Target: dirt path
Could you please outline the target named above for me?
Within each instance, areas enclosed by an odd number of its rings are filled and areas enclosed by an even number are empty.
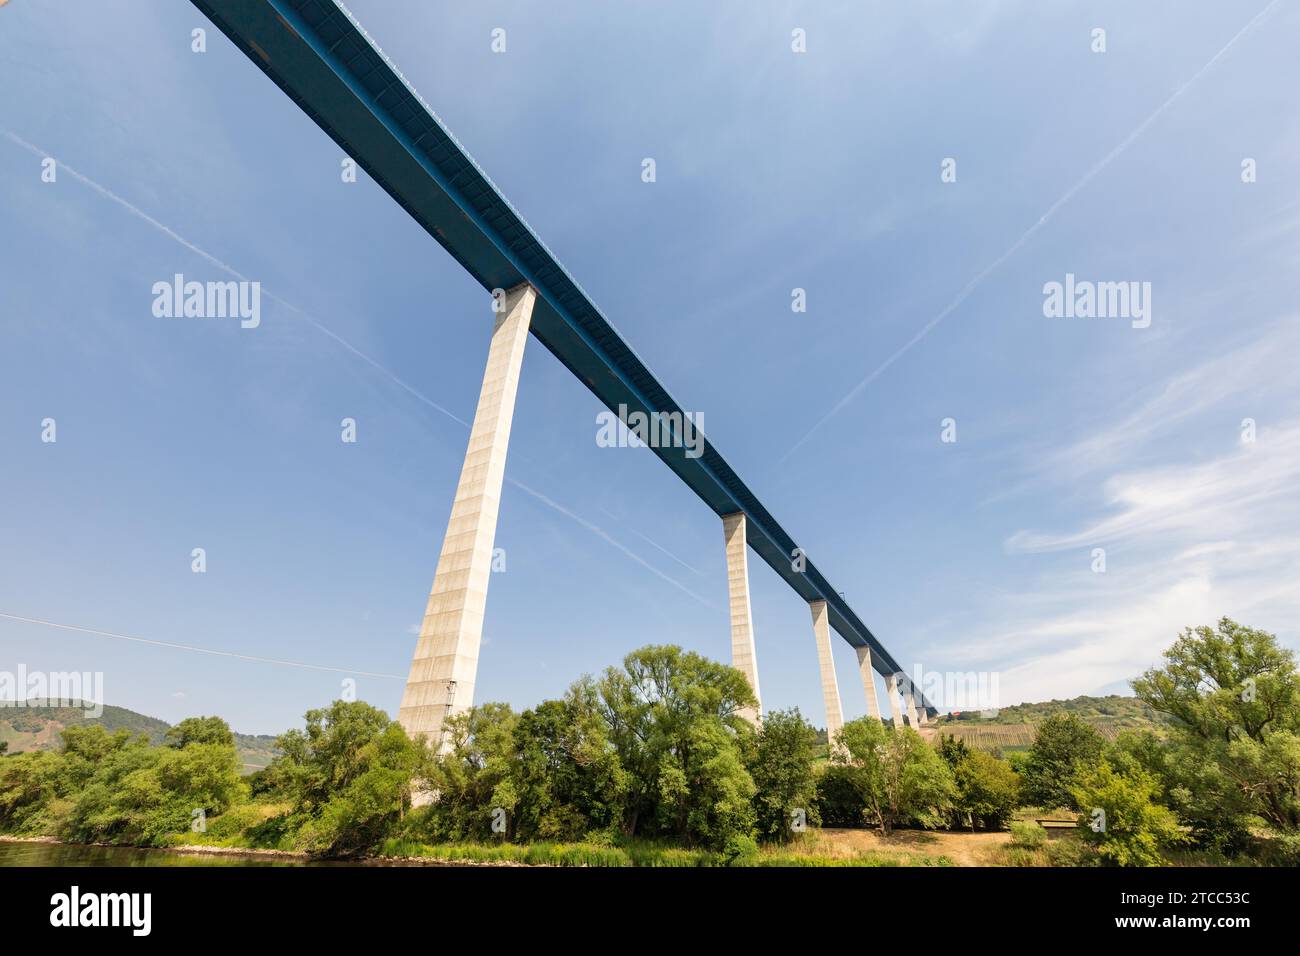
[[[865,852],[871,852],[900,857],[946,857],[958,866],[972,866],[989,865],[992,851],[1010,841],[1010,834],[1003,832],[984,833],[938,832],[914,830],[896,830],[886,838],[874,830],[840,829],[827,828],[821,831],[818,837],[818,852],[833,857],[850,857]]]

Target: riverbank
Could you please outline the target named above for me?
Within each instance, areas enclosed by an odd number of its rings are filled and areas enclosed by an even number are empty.
[[[729,858],[713,851],[640,842],[619,846],[588,844],[425,844],[396,840],[387,841],[376,855],[351,859],[325,859],[294,851],[186,843],[161,847],[69,843],[46,836],[0,836],[0,846],[49,848],[51,853],[0,854],[0,866],[47,865],[169,865],[168,859],[179,865],[381,866],[695,868],[704,867],[858,867],[953,866],[955,858],[968,863],[967,853],[933,853],[941,846],[927,834],[904,834],[874,841],[868,831],[832,830],[812,834],[788,846],[768,846],[742,858]]]

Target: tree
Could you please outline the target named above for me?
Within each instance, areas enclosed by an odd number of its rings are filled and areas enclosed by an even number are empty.
[[[505,705],[487,704],[448,720],[447,752],[434,759],[429,788],[437,796],[417,826],[435,840],[612,839],[616,833],[666,835],[726,852],[752,844],[755,787],[744,757],[754,749],[754,732],[737,712],[754,701],[751,690],[740,672],[675,647],[646,647],[627,656],[622,670],[610,668],[598,681],[587,677],[575,683],[562,701],[548,701],[516,716]]]
[[[1132,685],[1137,696],[1152,707],[1175,718],[1176,745],[1169,765],[1181,771],[1166,783],[1171,795],[1185,786],[1187,777],[1210,777],[1211,790],[1223,792],[1223,799],[1208,805],[1193,798],[1182,801],[1179,814],[1203,837],[1213,839],[1218,827],[1238,835],[1245,830],[1247,814],[1256,814],[1284,833],[1300,829],[1300,683],[1292,652],[1279,646],[1274,635],[1222,618],[1216,627],[1187,628],[1164,654],[1165,666],[1149,670]]]
[[[849,765],[838,763],[824,764],[817,775],[815,804],[821,825],[829,827],[861,827],[865,821],[864,811],[865,805],[859,790],[857,770]]]
[[[866,716],[845,724],[837,737],[850,770],[848,775],[864,807],[864,818],[874,822],[887,834],[900,821],[911,819],[925,826],[937,825],[956,795],[952,775],[947,765],[917,732],[906,726],[889,730],[878,720]]]
[[[980,750],[969,750],[961,755],[952,769],[956,790],[954,807],[959,819],[971,828],[1001,829],[1012,814],[1019,801],[1020,779],[1008,763]]]
[[[80,842],[114,842],[156,846],[171,835],[187,831],[195,819],[220,814],[247,795],[233,744],[191,742],[180,748],[151,746],[143,735],[133,737],[124,730],[110,736],[98,725],[83,728],[69,727],[63,733],[63,786],[73,803],[60,825],[60,836]]]
[[[47,818],[51,805],[60,799],[66,774],[65,760],[62,754],[49,751],[28,751],[10,755],[0,762],[0,831],[21,834],[42,834],[55,822]]]
[[[970,753],[970,748],[963,739],[957,736],[940,734],[937,751],[951,769],[955,769]]]
[[[627,655],[621,671],[611,667],[591,688],[622,767],[628,772],[628,800],[622,828],[628,836],[647,830],[722,850],[734,837],[752,837],[754,784],[741,758],[754,731],[738,712],[756,703],[748,682],[738,670],[673,646],[649,646]]]
[[[1095,729],[1073,714],[1056,712],[1039,726],[1035,739],[1021,770],[1022,797],[1027,804],[1046,808],[1065,807],[1075,808],[1071,789],[1074,776],[1078,771],[1094,764],[1100,759],[1105,742]]]
[[[305,730],[289,730],[277,738],[276,745],[282,754],[272,763],[272,775],[279,789],[294,800],[298,811],[313,815],[339,790],[349,785],[365,768],[361,759],[363,748],[381,735],[391,722],[386,713],[364,702],[337,700],[328,708],[309,710],[305,715]]]
[[[319,808],[319,813],[302,827],[296,844],[309,852],[338,856],[352,855],[370,850],[381,841],[410,805],[413,776],[417,774],[425,754],[423,747],[410,739],[398,722],[390,722],[384,729],[359,748],[355,762],[359,769],[340,790]]]
[[[795,814],[802,814],[799,822],[813,826],[820,822],[816,809],[816,778],[814,766],[818,751],[818,732],[803,719],[798,709],[769,711],[764,717],[748,767],[756,787],[755,804],[758,832],[762,837],[784,842],[792,838]]]
[[[1140,768],[1134,768],[1126,773],[1117,772],[1106,759],[1080,769],[1074,776],[1071,791],[1074,804],[1083,810],[1080,825],[1084,839],[1095,846],[1098,854],[1104,861],[1120,866],[1158,866],[1165,861],[1160,850],[1185,842],[1185,837],[1173,812],[1156,802],[1158,784],[1153,776]]]
[[[192,743],[212,744],[234,747],[234,736],[225,720],[218,717],[205,717],[186,718],[165,732],[165,742],[170,747],[181,749]]]
[[[1121,733],[1107,751],[1106,759],[1117,772],[1130,773],[1134,769],[1144,770],[1161,784],[1158,800],[1176,813],[1179,820],[1188,827],[1195,842],[1230,855],[1238,854],[1251,843],[1250,824],[1252,813],[1249,797],[1215,760],[1202,758],[1202,749],[1176,740],[1162,740],[1150,731]]]
[[[307,711],[305,731],[292,730],[276,741],[282,753],[272,764],[272,777],[294,803],[294,812],[301,822],[296,844],[309,852],[333,855],[353,854],[372,847],[409,808],[416,779],[423,776],[426,752],[421,741],[410,740],[400,725],[369,703],[337,701],[328,708]]]
[[[1244,738],[1262,742],[1272,731],[1295,732],[1300,729],[1300,681],[1297,677],[1293,652],[1279,646],[1274,635],[1237,624],[1223,617],[1215,630],[1208,627],[1187,628],[1164,654],[1165,666],[1148,670],[1132,686],[1138,697],[1156,710],[1174,717],[1182,728],[1195,737],[1227,743]]]
[[[596,709],[589,685],[579,684],[570,690],[563,701],[548,701],[520,715],[513,731],[514,756],[512,777],[518,800],[511,834],[522,840],[580,840],[592,830],[606,830],[621,823],[628,782]]]
[[[746,841],[752,846],[755,821],[753,801],[756,788],[742,760],[740,748],[730,730],[717,718],[694,721],[685,731],[683,746],[665,754],[660,766],[658,820],[660,832],[673,834],[686,841],[699,843],[711,849],[730,852],[732,845]]]
[[[516,817],[520,799],[513,775],[515,759],[515,728],[520,718],[504,703],[486,703],[446,719],[446,752],[435,756],[428,789],[438,795],[427,812],[426,827],[434,840],[487,840],[511,835],[492,830],[500,809],[506,814],[501,819],[509,826]]]

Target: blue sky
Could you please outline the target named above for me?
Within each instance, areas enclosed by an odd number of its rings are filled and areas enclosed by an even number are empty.
[[[1295,3],[651,3],[454,4],[353,0],[352,12],[687,409],[702,413],[711,440],[907,668],[997,672],[1003,703],[1120,691],[1184,628],[1229,615],[1300,645],[1300,391],[1296,384],[1300,145]],[[243,732],[278,732],[335,696],[348,673],[407,674],[478,392],[491,317],[485,293],[371,181],[341,182],[341,150],[187,4],[10,0],[0,21],[0,614],[341,670],[321,671],[205,654],[0,618],[0,669],[103,671],[106,701],[169,719],[218,712]],[[508,570],[492,579],[476,697],[528,707],[647,642],[674,642],[726,661],[729,645],[721,523],[646,449],[596,447],[597,400],[533,340],[526,353],[498,533]],[[760,560],[750,560],[763,703],[824,719],[808,610]],[[261,326],[153,317],[151,286],[179,272],[199,281],[225,279],[215,260],[264,285]],[[1044,317],[1042,286],[1065,277],[1152,283],[1152,323]],[[834,642],[846,717],[865,710],[850,647]],[[359,695],[395,713],[403,681],[358,676]],[[56,183],[41,182],[43,155],[62,163]],[[358,443],[338,440],[342,417],[357,419]],[[208,573],[191,573],[192,548],[207,550]],[[792,288],[807,289],[808,312],[791,312]],[[207,53],[191,52],[193,28],[207,27]],[[807,54],[790,52],[793,28],[807,31]],[[957,159],[957,182],[939,181],[944,158]],[[493,28],[507,30],[507,52],[490,51]],[[40,441],[44,418],[57,420],[57,443]],[[656,159],[657,182],[641,182],[643,158]],[[1256,160],[1257,182],[1242,183],[1242,159]],[[958,441],[940,442],[941,420],[951,417]],[[1106,53],[1091,52],[1095,27],[1106,29]],[[1091,571],[1096,547],[1106,548],[1106,573]]]

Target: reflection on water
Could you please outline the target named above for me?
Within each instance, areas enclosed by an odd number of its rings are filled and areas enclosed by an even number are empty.
[[[185,854],[166,851],[134,848],[41,843],[11,842],[0,839],[0,867],[48,866],[102,867],[173,866],[283,866],[332,865],[309,863],[294,859],[236,856],[212,854]]]

